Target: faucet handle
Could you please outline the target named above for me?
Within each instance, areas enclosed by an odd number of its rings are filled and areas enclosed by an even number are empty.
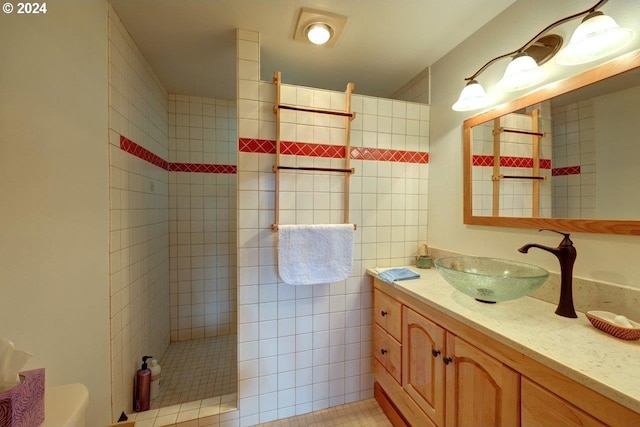
[[[551,229],[539,229],[539,232],[544,231],[550,231],[564,236],[563,240],[560,244],[560,246],[573,246],[573,243],[570,238],[570,233],[566,233]]]

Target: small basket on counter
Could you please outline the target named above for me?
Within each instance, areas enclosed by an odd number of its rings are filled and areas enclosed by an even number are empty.
[[[602,311],[589,311],[585,313],[588,319],[594,327],[603,331],[608,334],[620,339],[632,341],[640,339],[640,324],[627,319],[622,316],[617,316],[613,313]],[[616,317],[623,317],[623,321],[632,326],[624,326],[616,322]]]
[[[416,259],[416,267],[422,269],[430,269],[433,265],[433,260],[429,253],[429,247],[425,244],[423,244],[418,247]],[[422,255],[422,250],[424,247],[424,255]]]

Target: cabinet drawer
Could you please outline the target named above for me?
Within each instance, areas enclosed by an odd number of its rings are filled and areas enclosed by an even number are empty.
[[[373,352],[374,356],[386,369],[394,378],[399,384],[401,381],[401,345],[390,335],[385,332],[379,325],[375,324],[373,327]]]
[[[587,427],[605,426],[606,425],[594,418],[587,413],[528,379],[523,377],[521,384],[521,423],[522,427],[542,427],[546,426]]]
[[[397,301],[382,292],[375,290],[374,293],[374,321],[387,331],[392,336],[398,341],[402,341],[401,337],[402,325],[401,321],[402,309],[402,305]]]

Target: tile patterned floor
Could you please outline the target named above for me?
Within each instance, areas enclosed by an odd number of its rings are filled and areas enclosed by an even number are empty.
[[[257,425],[260,427],[392,427],[391,423],[373,397],[369,399],[349,404],[338,406],[302,415],[261,424]]]
[[[225,395],[236,393],[237,381],[237,335],[232,334],[196,340],[173,342],[158,361],[161,366],[160,395],[151,402],[151,409],[155,409]]]

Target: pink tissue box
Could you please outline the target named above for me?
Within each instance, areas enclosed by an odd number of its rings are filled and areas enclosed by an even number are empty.
[[[41,425],[44,419],[44,398],[45,376],[45,369],[34,369],[36,370],[25,371],[20,373],[21,383],[10,389],[0,393],[0,427],[36,427]]]

